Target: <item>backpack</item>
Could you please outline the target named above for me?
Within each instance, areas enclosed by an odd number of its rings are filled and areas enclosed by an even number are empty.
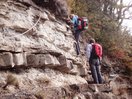
[[[100,44],[96,43],[95,43],[93,44],[92,45],[91,58],[93,59],[97,59],[97,58],[101,59],[102,55],[102,46]]]
[[[78,29],[80,30],[84,30],[88,29],[88,19],[85,17],[79,17],[78,20]]]

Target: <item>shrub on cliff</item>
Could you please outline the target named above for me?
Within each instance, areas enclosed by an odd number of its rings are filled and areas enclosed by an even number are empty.
[[[119,0],[119,2],[114,2],[110,0],[105,1],[95,0],[67,0],[69,5],[71,9],[71,12],[74,13],[78,14],[80,16],[84,16],[88,17],[89,21],[89,30],[82,34],[84,35],[86,35],[82,37],[88,36],[90,35],[96,39],[96,41],[101,43],[103,47],[104,51],[104,54],[107,55],[114,60],[114,59],[122,62],[122,61],[124,62],[124,66],[130,67],[130,64],[126,64],[127,62],[125,61],[129,60],[132,60],[132,58],[130,54],[132,53],[131,49],[132,49],[131,45],[132,43],[132,36],[130,35],[128,30],[126,29],[123,30],[122,25],[121,25],[123,20],[122,16],[125,11],[129,11],[128,10],[130,6],[129,5],[124,7],[122,3],[122,0]],[[119,12],[115,12],[115,10],[119,10]],[[125,9],[127,10],[124,10]]]

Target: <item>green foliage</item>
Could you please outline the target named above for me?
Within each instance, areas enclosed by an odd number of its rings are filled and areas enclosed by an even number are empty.
[[[72,1],[70,6],[71,8],[71,13],[74,13],[80,16],[84,16],[88,17],[89,21],[89,30],[87,30],[84,34],[84,36],[88,36],[90,35],[96,39],[96,41],[102,44],[104,50],[104,54],[107,55],[113,59],[117,59],[119,61],[123,62],[124,66],[130,67],[132,70],[132,64],[127,60],[132,61],[132,37],[127,30],[126,28],[123,32],[123,30],[120,24],[119,19],[117,19],[116,15],[112,15],[114,14],[113,12],[111,13],[110,14],[110,10],[106,10],[109,11],[104,13],[100,5],[101,3],[96,0],[70,0]],[[121,5],[115,3],[115,4],[112,5],[113,8],[118,8],[118,9],[123,7],[122,3]],[[105,4],[106,1],[102,2]]]
[[[86,9],[87,11],[87,4],[83,2],[85,2],[85,0],[79,0],[81,1],[77,0],[67,0],[68,4],[70,7],[70,9],[71,13],[78,14],[76,15],[83,16],[87,16]]]

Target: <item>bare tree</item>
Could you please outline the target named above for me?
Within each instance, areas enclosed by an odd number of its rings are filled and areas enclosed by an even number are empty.
[[[123,0],[100,0],[102,10],[104,14],[117,21],[119,25],[121,25],[124,19],[132,19],[132,12],[130,12],[130,8],[132,8],[132,3],[127,4],[129,5],[124,5],[123,2]],[[129,16],[128,14],[129,12]]]

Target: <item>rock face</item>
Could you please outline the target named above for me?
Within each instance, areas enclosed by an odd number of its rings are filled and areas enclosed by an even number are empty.
[[[49,9],[53,11],[51,12],[53,12],[58,16],[62,16],[60,17],[64,16],[67,16],[68,14],[68,8],[67,10],[68,7],[66,1],[67,0],[32,0],[35,4],[44,8],[49,8]]]
[[[79,55],[81,56],[77,57],[74,45],[75,45],[75,41],[71,31],[67,31],[67,28],[65,22],[55,19],[57,18],[48,11],[44,9],[45,6],[49,7],[49,9],[57,11],[56,15],[64,12],[63,15],[67,14],[67,9],[63,5],[67,2],[64,0],[49,0],[48,5],[46,4],[47,2],[44,3],[44,0],[1,0],[0,3],[0,63],[0,69],[4,71],[0,71],[0,99],[22,99],[53,99],[54,96],[57,99],[100,99],[118,99],[121,95],[119,95],[123,93],[122,97],[129,99],[130,96],[129,91],[131,91],[131,86],[124,85],[125,83],[124,81],[123,83],[124,87],[121,88],[126,91],[120,91],[120,87],[113,87],[112,91],[116,94],[109,93],[109,90],[104,90],[107,89],[103,84],[103,88],[99,86],[95,85],[89,85],[85,79],[87,72],[85,56]],[[115,81],[110,84],[112,85],[120,83]],[[53,5],[52,7],[47,6],[49,5]]]
[[[38,8],[34,8],[31,6],[26,6],[19,2],[11,1],[7,1],[7,3],[4,2],[6,1],[1,1],[0,22],[1,20],[0,25],[1,26],[0,31],[1,35],[0,33],[1,44],[0,42],[1,58],[0,67],[4,67],[5,68],[10,66],[11,67],[21,66],[26,67],[26,66],[39,67],[56,67],[63,68],[63,67],[67,68],[69,72],[71,67],[68,65],[74,65],[73,60],[76,64],[78,60],[82,61],[81,60],[80,58],[76,59],[76,54],[74,46],[74,42],[75,42],[71,32],[66,30],[66,25],[64,22],[60,22],[55,19],[55,17],[48,13],[45,10],[41,11],[36,9]],[[25,1],[25,3],[31,2],[34,3],[32,1],[28,0],[28,2]],[[54,17],[54,21],[50,18]],[[65,57],[61,58],[62,54]],[[67,62],[71,60],[70,64]],[[62,63],[62,60],[66,60],[64,61]]]

